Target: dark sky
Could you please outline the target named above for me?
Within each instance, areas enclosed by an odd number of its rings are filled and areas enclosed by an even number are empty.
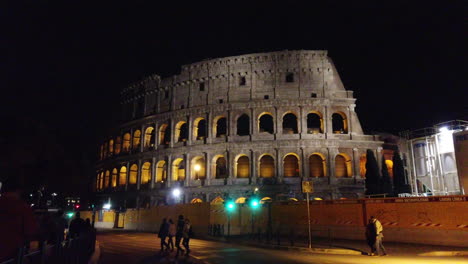
[[[10,160],[24,159],[30,171],[46,171],[35,180],[39,182],[53,178],[62,184],[70,178],[84,177],[90,164],[94,162],[98,142],[119,119],[119,93],[122,88],[155,72],[164,77],[178,73],[181,65],[210,58],[289,49],[327,49],[337,67],[346,88],[353,91],[358,100],[356,110],[367,134],[374,131],[396,133],[402,130],[419,128],[454,119],[467,119],[466,90],[466,19],[467,10],[465,1],[438,1],[437,5],[427,4],[432,1],[380,1],[329,1],[325,4],[310,6],[303,4],[310,2],[282,1],[275,5],[272,1],[259,3],[237,1],[223,6],[220,1],[204,6],[201,1],[176,2],[172,5],[141,5],[125,6],[110,2],[100,5],[95,2],[69,1],[62,5],[42,4],[22,4],[17,2],[0,8],[1,87],[2,143],[20,153],[28,153],[28,158],[6,154],[2,166],[12,164]]]

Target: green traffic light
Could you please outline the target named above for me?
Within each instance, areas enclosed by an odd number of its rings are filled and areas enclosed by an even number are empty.
[[[233,211],[235,208],[235,203],[231,201],[226,203],[226,207],[228,211]]]
[[[74,215],[74,213],[73,212],[69,212],[66,214],[68,218],[72,218]]]
[[[250,202],[250,206],[253,208],[257,208],[259,205],[260,204],[258,199],[252,199]]]

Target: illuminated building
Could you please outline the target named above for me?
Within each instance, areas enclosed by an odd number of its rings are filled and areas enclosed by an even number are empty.
[[[382,142],[372,135],[364,135],[355,109],[356,103],[353,92],[345,89],[333,64],[326,51],[306,51],[302,50],[252,54],[207,60],[182,66],[180,74],[166,78],[153,75],[123,90],[122,97],[123,122],[114,135],[110,135],[100,147],[100,154],[94,188],[102,201],[112,200],[113,205],[131,207],[175,202],[170,190],[181,187],[181,202],[217,202],[229,196],[241,202],[258,187],[260,196],[275,200],[302,199],[301,180],[313,180],[315,189],[314,198],[330,199],[362,197],[364,193],[365,157],[367,148],[373,150],[377,157],[381,157]]]

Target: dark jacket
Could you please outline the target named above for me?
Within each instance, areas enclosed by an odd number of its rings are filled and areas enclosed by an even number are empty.
[[[168,236],[169,228],[169,224],[166,222],[162,222],[164,223],[161,223],[159,230],[158,236],[161,237],[166,237]]]
[[[185,221],[183,219],[179,219],[177,223],[176,233],[176,237],[182,237],[183,235],[184,228],[185,224]]]

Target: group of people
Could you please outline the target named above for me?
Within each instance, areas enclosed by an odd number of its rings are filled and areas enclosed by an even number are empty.
[[[373,256],[386,256],[387,254],[385,249],[383,245],[383,227],[381,223],[376,217],[372,216],[371,216],[366,227],[366,239],[371,251],[370,255]]]
[[[179,215],[178,219],[176,224],[172,219],[166,220],[168,219],[164,218],[160,226],[159,230],[158,235],[160,239],[161,253],[174,251],[174,247],[177,249],[176,254],[176,258],[180,254],[188,256],[190,252],[189,242],[193,235],[192,227],[189,220],[182,215]],[[181,248],[181,243],[185,250]],[[174,236],[175,238],[175,247],[174,244]]]

